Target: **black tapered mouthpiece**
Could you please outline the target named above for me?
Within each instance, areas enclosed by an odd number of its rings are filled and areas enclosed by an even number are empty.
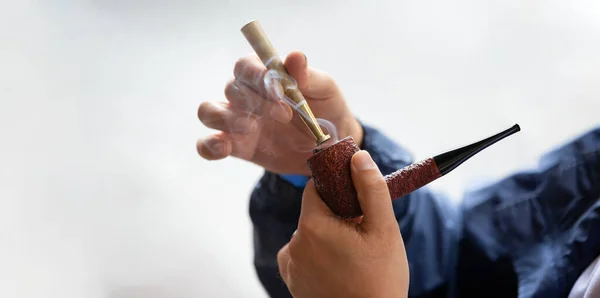
[[[492,136],[475,143],[437,155],[438,156],[433,157],[442,176],[448,173],[467,160],[479,152],[497,142],[519,131],[520,131],[520,126],[517,124],[508,129]]]

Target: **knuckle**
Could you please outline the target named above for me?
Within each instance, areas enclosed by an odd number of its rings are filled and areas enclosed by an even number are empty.
[[[311,233],[314,228],[310,221],[300,221],[298,224],[297,231],[300,233],[308,235]]]
[[[231,99],[236,93],[235,80],[232,79],[226,84],[224,90],[224,95],[227,97],[225,98]]]
[[[287,246],[283,246],[277,253],[277,259],[278,263],[282,263],[282,262],[284,258],[285,253],[288,248]]]
[[[308,221],[303,221],[298,224],[298,230],[304,238],[305,237],[311,238],[318,237],[319,234],[321,229],[313,222],[315,221],[306,220]]]
[[[290,241],[290,242],[287,246],[287,252],[290,258],[293,259],[298,253],[302,251],[301,245],[300,241],[296,240],[294,241]]]
[[[238,59],[234,66],[234,76],[235,78],[262,90],[264,87],[264,77],[267,72],[267,70],[260,60],[255,57],[251,56],[246,56]]]
[[[234,75],[237,77],[244,75],[244,74],[246,70],[249,65],[250,61],[248,57],[242,57],[237,60],[234,66]]]
[[[314,219],[316,220],[307,220],[298,225],[298,235],[294,238],[298,238],[298,240],[310,242],[319,242],[332,237],[330,225],[335,223],[321,220]]]

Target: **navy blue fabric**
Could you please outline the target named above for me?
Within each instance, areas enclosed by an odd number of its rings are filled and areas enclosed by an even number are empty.
[[[280,175],[281,177],[282,178],[296,187],[304,187],[308,181],[309,179],[309,177],[308,176],[298,175]]]
[[[474,192],[466,193],[461,206],[453,206],[444,196],[425,187],[393,202],[397,220],[402,233],[408,256],[411,275],[409,297],[496,297],[543,298],[566,297],[577,278],[600,252],[600,127],[581,135],[541,158],[538,168],[517,173]],[[250,201],[250,214],[254,229],[254,264],[261,283],[271,297],[292,297],[278,274],[276,255],[280,248],[288,242],[297,225],[301,206],[302,188],[275,174],[266,172],[253,190]],[[414,161],[407,151],[372,127],[363,125],[365,133],[363,149],[370,152],[383,174],[387,174]]]

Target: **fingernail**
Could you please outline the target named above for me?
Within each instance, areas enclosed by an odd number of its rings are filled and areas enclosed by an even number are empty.
[[[305,66],[309,65],[308,64],[307,60],[307,56],[303,53],[302,53],[304,57],[305,62],[304,63]]]
[[[220,154],[222,151],[223,153],[224,146],[223,142],[220,140],[215,139],[211,139],[206,141],[205,141],[204,145],[205,143],[206,148],[214,154]]]
[[[354,166],[359,170],[369,170],[377,168],[377,166],[367,151],[361,150],[355,154],[354,161]]]

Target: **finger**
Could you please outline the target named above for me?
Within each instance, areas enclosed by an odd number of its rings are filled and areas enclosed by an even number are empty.
[[[196,144],[196,148],[199,155],[205,159],[210,160],[217,160],[222,159],[228,156],[232,153],[232,144],[230,140],[228,140],[224,133],[220,133],[204,138],[198,140]]]
[[[396,223],[393,211],[392,203],[387,185],[383,176],[367,151],[361,150],[352,157],[351,165],[352,179],[357,192],[359,202],[364,216],[361,225],[367,232],[370,230],[382,230],[391,223]]]
[[[257,92],[246,84],[236,79],[233,79],[227,83],[224,92],[227,99],[235,109],[237,109],[249,112],[254,112],[261,109],[264,106],[272,103],[267,101],[265,97]]]
[[[319,226],[327,220],[331,220],[331,218],[335,218],[334,214],[328,206],[326,205],[317,192],[316,187],[312,179],[307,182],[303,195],[301,207],[301,212],[299,220],[299,226],[301,225],[300,223],[309,223],[314,225]]]
[[[308,83],[308,70],[307,59],[304,53],[297,51],[292,51],[285,57],[284,65],[290,76],[295,80],[298,87],[301,92],[306,91]]]
[[[244,83],[252,89],[260,94],[265,95],[267,94],[264,85],[264,77],[267,71],[261,60],[255,55],[248,55],[248,56],[240,58],[236,63],[234,67],[234,75],[237,80]]]
[[[290,75],[295,79],[299,89],[303,95],[312,99],[324,99],[329,98],[338,92],[338,88],[332,77],[328,74],[326,72],[309,67],[306,56],[301,51],[292,51],[286,58],[284,64]]]
[[[254,131],[257,125],[255,117],[247,112],[233,111],[225,104],[213,102],[203,102],[198,109],[198,118],[206,127],[230,133],[243,134],[248,134]]]
[[[245,85],[256,92],[264,99],[277,102],[281,100],[284,88],[281,83],[287,82],[285,88],[295,88],[295,82],[290,82],[288,74],[279,72],[274,70],[267,70],[262,61],[255,55],[249,55],[238,60],[234,68],[234,72],[235,80],[241,84],[238,85]]]
[[[279,251],[277,255],[277,260],[280,274],[285,283],[287,284],[289,280],[289,275],[288,266],[290,258],[289,249],[289,243],[285,245]]]
[[[261,116],[270,116],[279,122],[284,123],[288,123],[291,119],[293,115],[290,108],[280,100],[268,100],[263,96],[244,83],[236,80],[232,80],[226,85],[225,92],[226,97],[234,109],[251,113]]]

